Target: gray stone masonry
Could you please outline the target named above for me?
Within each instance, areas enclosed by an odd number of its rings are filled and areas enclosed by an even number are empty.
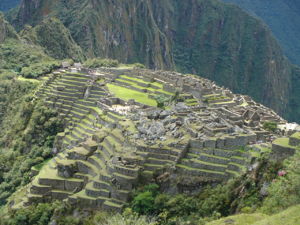
[[[295,154],[295,148],[289,147],[287,147],[279,145],[273,143],[272,146],[272,157],[277,160],[281,160],[289,157]]]

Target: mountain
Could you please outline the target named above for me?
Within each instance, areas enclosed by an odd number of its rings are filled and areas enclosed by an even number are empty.
[[[17,39],[18,39],[18,36],[16,32],[12,26],[5,20],[3,15],[0,12],[0,44],[2,44],[6,40],[10,38]]]
[[[24,0],[21,7],[11,11],[8,16],[17,28],[18,32],[0,14],[0,225],[38,224],[97,225],[136,224],[142,225],[199,224],[244,224],[297,224],[299,220],[300,188],[300,125],[290,124],[273,110],[256,102],[249,96],[237,94],[213,81],[191,73],[205,74],[220,83],[248,93],[262,101],[266,101],[279,111],[297,118],[300,113],[300,69],[288,61],[268,29],[258,20],[241,11],[238,7],[225,5],[217,1],[134,0],[122,1],[92,0],[54,1]],[[124,64],[124,62],[142,62],[157,70],[145,69],[140,63]],[[118,59],[89,58],[84,62],[86,56],[112,57]],[[59,61],[66,57],[83,62],[74,64],[72,60]],[[185,72],[158,70],[163,68],[174,69]]]
[[[161,70],[157,71],[138,68],[134,65],[124,65],[113,60],[110,68],[93,66],[109,61],[97,59],[98,63],[89,65],[93,70],[77,65],[72,65],[42,76],[37,79],[20,79],[25,83],[36,83],[17,100],[16,104],[1,125],[0,136],[0,207],[1,225],[18,224],[67,224],[114,225],[120,224],[159,225],[170,225],[179,220],[181,224],[201,224],[221,217],[235,215],[224,220],[243,225],[251,222],[260,221],[264,224],[275,222],[281,217],[286,217],[286,221],[297,221],[299,206],[291,208],[284,212],[279,212],[295,204],[300,204],[299,186],[300,126],[295,124],[289,124],[272,110],[252,100],[249,96],[237,95],[207,79],[193,75]],[[280,213],[269,217],[268,213]],[[247,215],[236,215],[244,211]],[[218,220],[216,224],[224,224]]]
[[[80,47],[76,44],[71,35],[68,29],[66,29],[64,25],[57,19],[53,18],[49,18],[44,20],[38,25],[33,28],[30,26],[26,26],[20,33],[21,37],[29,43],[37,45],[42,46],[47,54],[52,57],[58,59],[64,59],[68,58],[73,59],[77,61],[83,61],[85,57]]]
[[[293,72],[294,68],[283,55],[279,45],[266,26],[237,7],[214,0],[190,0],[186,1],[172,0],[155,1],[151,0],[141,1],[134,0],[126,1],[108,1],[90,0],[78,1],[23,0],[19,11],[11,21],[18,30],[22,29],[26,24],[37,25],[45,18],[54,16],[60,19],[70,31],[72,36],[88,56],[93,56],[114,58],[125,63],[141,62],[151,68],[162,69],[175,69],[181,72],[199,74],[215,81],[219,84],[229,88],[236,92],[250,95],[256,100],[269,106],[292,121],[300,118],[297,111],[299,107],[299,102],[290,100],[295,94],[292,85],[299,85],[291,82],[291,80],[298,82],[298,76]]]
[[[286,1],[278,0],[222,0],[225,2],[233,3],[239,6],[253,15],[260,18],[262,20],[269,26],[283,48],[284,52],[289,58],[293,63],[300,65],[300,23],[299,25],[300,17],[300,2],[297,0],[284,0]]]
[[[0,3],[0,11],[7,11],[17,6],[20,2],[20,0],[1,0]]]

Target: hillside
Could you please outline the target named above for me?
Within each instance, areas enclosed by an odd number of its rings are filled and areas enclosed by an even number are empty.
[[[248,11],[250,13],[260,18],[269,26],[283,48],[284,52],[293,63],[300,65],[300,26],[298,21],[300,20],[300,5],[299,1],[295,0],[289,0],[285,1],[277,0],[270,1],[262,0],[222,0],[225,2],[233,3]]]
[[[0,225],[236,225],[299,224],[300,188],[300,125],[287,120],[300,120],[300,68],[291,64],[283,54],[277,42],[265,25],[236,6],[223,3],[218,0],[130,0],[126,1],[80,0],[22,0],[21,5],[5,15],[14,27],[0,15]],[[260,102],[264,102],[273,107],[265,106]]]
[[[200,0],[179,1],[175,0],[152,1],[148,0],[143,2],[134,0],[126,1],[109,2],[84,0],[72,2],[60,1],[38,0],[40,1],[22,1],[20,10],[11,21],[19,30],[27,23],[34,25],[40,23],[45,17],[54,16],[59,18],[70,31],[73,38],[81,47],[86,54],[91,57],[96,56],[114,58],[125,63],[140,62],[152,68],[176,69],[181,72],[198,74],[213,80],[219,84],[229,88],[236,92],[250,95],[256,100],[267,105],[290,120],[299,120],[299,101],[292,100],[298,94],[297,89],[300,76],[294,73],[295,69],[283,55],[278,43],[273,37],[267,27],[238,8],[213,0],[208,1]]]
[[[2,125],[4,129],[1,133],[3,173],[0,188],[0,201],[4,224],[47,224],[52,220],[60,220],[59,224],[79,224],[90,219],[92,224],[101,218],[114,218],[104,214],[94,218],[94,214],[101,209],[122,213],[125,207],[129,207],[123,216],[127,220],[148,220],[140,215],[157,216],[158,224],[169,225],[174,220],[199,222],[210,221],[218,216],[227,216],[243,210],[254,210],[261,205],[264,199],[265,210],[275,212],[279,209],[299,202],[298,194],[294,194],[284,202],[276,200],[287,194],[283,191],[277,194],[278,189],[287,185],[286,190],[298,190],[300,135],[300,126],[296,124],[289,124],[272,110],[254,101],[248,96],[239,95],[218,86],[213,82],[198,76],[167,71],[159,71],[137,68],[138,64],[132,65],[122,65],[116,61],[98,60],[113,68],[94,68],[93,64],[85,62],[91,69],[82,67],[78,64],[52,72],[37,79],[23,79],[23,82],[33,82],[37,84],[20,99],[20,106],[12,111]],[[84,210],[90,209],[86,218],[78,215],[76,219],[68,216],[77,208]],[[269,196],[261,193],[266,184],[274,189],[268,189]],[[292,156],[288,164],[282,164],[283,160]],[[27,159],[19,165],[19,157]],[[280,179],[279,171],[287,171]],[[122,220],[122,216],[117,213],[115,219]],[[17,151],[19,156],[11,155],[12,151]],[[64,222],[64,218],[69,218],[68,223]],[[159,217],[165,217],[163,223]],[[11,165],[11,160],[18,160]],[[118,224],[112,220],[111,224]],[[277,182],[271,185],[276,178]]]
[[[38,25],[33,28],[27,25],[20,33],[21,37],[29,43],[29,44],[33,44],[44,48],[45,53],[54,58],[59,59],[64,59],[68,58],[72,59],[76,61],[84,61],[85,57],[81,49],[75,42],[71,36],[69,30],[65,28],[63,24],[58,20],[54,18],[50,18],[43,21]]]
[[[16,32],[12,26],[5,20],[3,15],[0,12],[0,44],[4,43],[6,40],[11,38],[14,39],[18,39],[18,36]]]
[[[235,216],[233,216],[221,219],[219,221],[215,221],[207,224],[208,225],[227,225],[229,220],[232,224],[239,225],[265,225],[269,224],[276,225],[296,225],[300,224],[300,218],[299,213],[300,207],[298,204],[297,206],[291,207],[288,209],[280,213],[270,216],[259,213],[253,214],[243,214]]]

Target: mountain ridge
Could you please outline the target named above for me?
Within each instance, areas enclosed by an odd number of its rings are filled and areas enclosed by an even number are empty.
[[[300,26],[298,21],[300,20],[300,6],[299,1],[295,0],[280,1],[280,0],[271,1],[259,0],[222,0],[225,2],[232,3],[237,5],[251,14],[259,18],[265,22],[270,28],[280,43],[283,48],[285,53],[294,64],[300,65]]]

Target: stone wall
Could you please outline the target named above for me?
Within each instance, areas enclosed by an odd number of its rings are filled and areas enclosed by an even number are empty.
[[[289,157],[295,154],[295,148],[282,146],[283,145],[274,144],[273,142],[272,147],[272,158],[278,160],[284,159]]]

